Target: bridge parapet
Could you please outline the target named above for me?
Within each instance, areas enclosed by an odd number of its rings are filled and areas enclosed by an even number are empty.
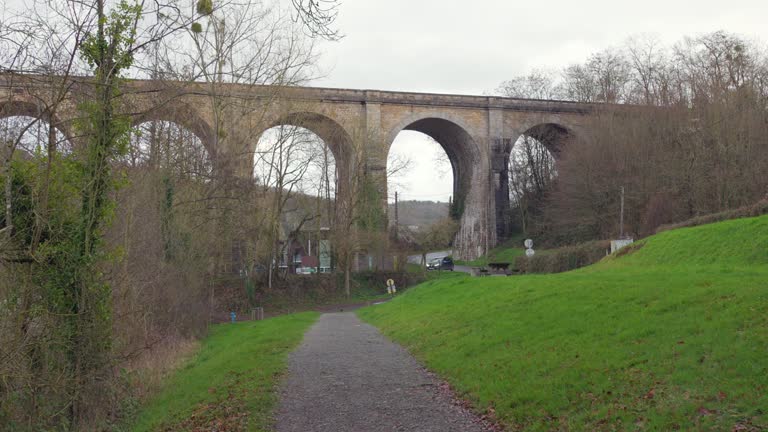
[[[423,106],[477,108],[493,108],[517,111],[588,114],[601,105],[561,100],[550,100],[471,95],[373,90],[296,86],[253,85],[254,84],[189,82],[166,80],[151,80],[129,79],[125,83],[126,93],[163,92],[174,92],[180,95],[210,95],[214,85],[219,96],[251,99],[278,98],[285,100],[297,100],[323,102],[370,103]],[[25,87],[40,90],[50,87],[51,76],[33,74],[5,73],[0,72],[0,87],[13,88]],[[81,85],[90,85],[91,78],[84,76],[72,76],[67,79]]]

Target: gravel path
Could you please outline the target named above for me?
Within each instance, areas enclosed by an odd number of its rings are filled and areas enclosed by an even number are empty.
[[[276,426],[278,432],[354,431],[358,432],[401,431],[438,432],[459,431],[464,432],[487,431],[478,418],[458,405],[444,385],[423,368],[401,347],[385,339],[376,328],[362,322],[352,312],[324,314],[307,333],[301,346],[291,354],[289,361],[289,374],[282,387]]]

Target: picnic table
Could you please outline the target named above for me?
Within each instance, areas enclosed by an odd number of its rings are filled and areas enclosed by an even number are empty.
[[[509,276],[515,272],[511,267],[511,263],[507,262],[492,262],[487,264],[493,274]]]
[[[492,271],[499,272],[506,272],[511,264],[508,262],[491,262],[493,263],[488,263],[488,268],[489,266]]]

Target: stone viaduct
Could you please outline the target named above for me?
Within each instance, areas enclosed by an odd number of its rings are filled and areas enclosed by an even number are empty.
[[[460,229],[455,242],[456,258],[471,259],[483,254],[508,234],[505,221],[509,206],[508,185],[508,160],[512,144],[522,135],[532,136],[545,144],[555,156],[569,141],[582,133],[594,106],[571,102],[496,97],[303,87],[288,87],[133,80],[125,83],[120,99],[121,109],[131,115],[135,124],[155,120],[169,121],[191,130],[205,145],[215,165],[238,176],[251,177],[255,147],[262,132],[277,125],[301,126],[314,132],[329,146],[337,162],[341,199],[344,186],[360,176],[369,176],[386,198],[386,165],[389,148],[401,130],[420,131],[441,144],[450,160],[453,172],[454,201],[460,210]],[[88,98],[92,88],[89,78],[68,78],[0,73],[0,118],[19,115],[43,117],[76,143],[78,139],[72,132],[77,102]]]

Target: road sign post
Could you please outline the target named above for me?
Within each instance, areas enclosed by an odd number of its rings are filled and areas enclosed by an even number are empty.
[[[527,239],[524,241],[524,245],[526,248],[525,255],[529,258],[533,257],[535,254],[535,252],[532,247],[533,245],[533,240],[531,239]]]

